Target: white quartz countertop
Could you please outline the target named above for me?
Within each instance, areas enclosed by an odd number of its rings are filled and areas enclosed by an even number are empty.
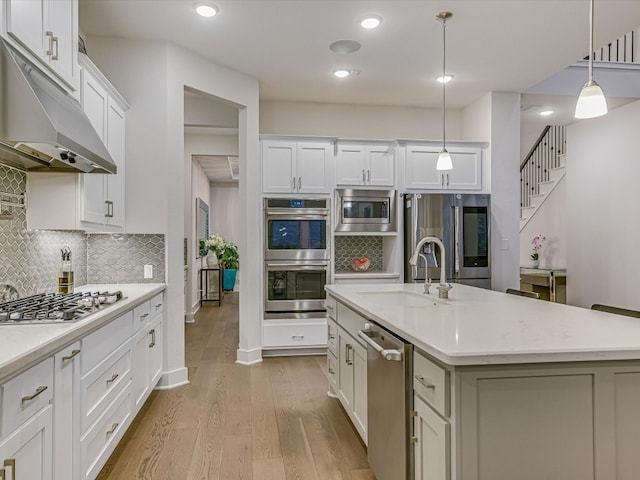
[[[385,284],[381,285],[327,285],[326,290],[340,301],[448,365],[476,365],[640,359],[640,320],[633,318],[512,295],[458,284],[454,284],[447,300],[438,298],[436,284],[432,285],[430,294],[425,297],[422,284]]]
[[[118,316],[149,299],[166,288],[165,284],[153,283],[155,284],[96,284],[77,287],[74,291],[109,291],[113,292],[120,290],[125,298],[101,311],[97,312],[75,322],[43,324],[0,324],[0,379],[6,378],[36,362],[43,359],[112,320]]]

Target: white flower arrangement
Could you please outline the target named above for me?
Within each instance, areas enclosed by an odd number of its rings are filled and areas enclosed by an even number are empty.
[[[221,236],[217,234],[212,234],[205,242],[205,247],[210,251],[214,252],[219,259],[224,250],[226,242]]]

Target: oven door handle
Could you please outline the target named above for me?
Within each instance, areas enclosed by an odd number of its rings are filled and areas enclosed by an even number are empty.
[[[305,262],[304,264],[278,263],[266,263],[267,269],[275,269],[298,270],[304,269],[307,270],[325,270],[329,267],[327,263],[309,263]]]
[[[265,212],[266,216],[270,218],[281,219],[323,219],[328,217],[328,210],[310,211],[293,211],[271,210],[266,210]]]

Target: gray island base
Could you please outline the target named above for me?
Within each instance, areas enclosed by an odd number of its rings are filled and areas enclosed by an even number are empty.
[[[419,480],[539,480],[543,479],[584,480],[634,480],[640,477],[640,322],[635,319],[454,284],[447,300],[438,299],[436,294],[424,295],[422,285],[390,285],[327,285],[329,337],[333,328],[339,340],[346,336],[345,345],[357,343],[352,334],[372,321],[414,345],[410,395],[409,446],[410,477]],[[344,391],[350,384],[342,379],[345,348],[329,348],[330,392],[338,397],[366,443],[367,439],[366,398],[345,406]],[[350,387],[367,385],[366,370],[360,367],[360,377],[355,379],[352,367]],[[361,357],[346,349],[352,364]],[[350,390],[352,399],[358,395]]]

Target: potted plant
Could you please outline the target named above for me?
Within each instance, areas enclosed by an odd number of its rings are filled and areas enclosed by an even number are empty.
[[[224,251],[225,245],[226,243],[222,236],[216,234],[212,234],[204,243],[204,247],[208,250],[207,259],[207,265],[210,267],[218,267],[218,262],[221,258]]]
[[[223,287],[225,291],[232,291],[234,288],[236,280],[237,270],[239,267],[239,255],[237,246],[230,242],[225,241],[225,242],[220,259],[224,268]]]
[[[533,244],[531,258],[533,261],[533,267],[538,269],[539,263],[539,252],[542,248],[543,244],[546,239],[545,235],[539,234],[533,238],[532,243]]]

